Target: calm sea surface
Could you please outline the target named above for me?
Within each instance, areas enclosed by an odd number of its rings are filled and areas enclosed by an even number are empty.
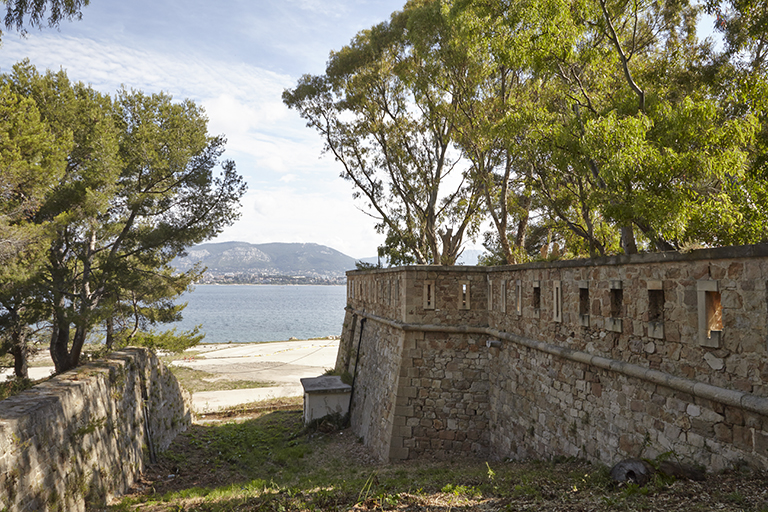
[[[202,343],[285,341],[292,337],[303,339],[341,334],[346,300],[346,286],[291,286],[269,285],[196,285],[193,291],[182,296],[181,300],[189,303],[183,313],[183,321],[171,325],[179,330],[188,330],[201,323],[206,336]]]

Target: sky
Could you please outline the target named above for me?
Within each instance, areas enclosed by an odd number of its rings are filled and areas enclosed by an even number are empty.
[[[282,103],[281,95],[284,89],[293,87],[303,74],[323,74],[330,50],[340,50],[357,32],[389,19],[391,13],[401,9],[405,0],[144,0],[92,0],[79,21],[63,21],[58,28],[31,29],[25,38],[10,30],[3,33],[0,54],[0,72],[10,72],[13,64],[27,57],[40,71],[64,69],[71,80],[83,82],[98,90],[113,95],[123,86],[149,93],[166,92],[179,101],[188,98],[203,106],[209,119],[208,133],[225,135],[228,141],[224,158],[234,160],[249,189],[242,201],[241,219],[211,241],[280,242],[306,242],[324,244],[355,258],[373,257],[384,238],[374,231],[375,221],[356,207],[350,184],[340,177],[341,167],[329,156],[323,156],[320,136]]]

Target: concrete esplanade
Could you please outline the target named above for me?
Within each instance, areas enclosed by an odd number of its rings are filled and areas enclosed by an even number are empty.
[[[681,460],[718,470],[740,461],[768,469],[768,244],[675,253],[660,253],[496,267],[410,267],[348,272],[348,306],[336,367],[354,375],[351,417],[353,429],[383,460],[468,454],[499,459],[548,458],[554,456],[573,456],[610,464],[628,457],[652,458],[669,451]]]

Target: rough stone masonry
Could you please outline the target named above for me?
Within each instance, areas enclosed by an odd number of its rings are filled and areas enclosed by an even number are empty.
[[[109,498],[127,490],[141,473],[153,452],[165,450],[177,434],[187,428],[191,422],[190,397],[179,385],[172,373],[160,363],[155,355],[146,349],[132,348],[112,353],[103,360],[81,366],[0,402],[0,510],[29,511],[81,511],[103,507]]]
[[[422,456],[454,457],[466,454],[499,459],[546,458],[559,455],[580,457],[609,464],[628,457],[653,457],[670,451],[682,460],[718,470],[741,460],[765,469],[768,464],[768,244],[677,253],[660,253],[496,267],[455,267],[421,266],[348,272],[348,309],[336,369],[349,371],[355,378],[351,414],[353,429],[383,460],[416,458]]]

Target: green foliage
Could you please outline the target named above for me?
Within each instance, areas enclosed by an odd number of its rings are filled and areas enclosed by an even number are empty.
[[[464,40],[497,76],[506,69],[516,78],[506,84],[519,110],[511,110],[494,126],[480,109],[474,108],[466,118],[474,123],[471,140],[461,142],[466,151],[478,151],[478,139],[515,146],[507,150],[514,167],[510,183],[522,176],[531,184],[534,204],[549,218],[570,255],[635,252],[635,236],[641,250],[669,249],[696,242],[709,246],[768,240],[768,225],[758,201],[764,200],[764,181],[749,175],[762,154],[755,145],[757,134],[765,131],[760,109],[743,107],[765,103],[754,94],[744,103],[746,88],[733,87],[734,69],[705,43],[696,39],[695,24],[698,8],[688,2],[634,3],[623,0],[604,0],[567,6],[552,2],[521,0],[496,6],[457,1],[451,5],[452,18]],[[735,47],[752,49],[752,74],[741,72],[745,83],[756,84],[754,71],[761,45],[749,46],[748,40],[763,41],[765,36],[753,32],[723,54],[735,60]],[[739,19],[756,21],[759,15],[748,7],[749,2],[728,2]],[[496,235],[495,250],[502,249],[508,231]],[[731,33],[747,30],[732,19]],[[480,88],[474,90],[478,98],[492,97]],[[488,208],[497,227],[502,225],[493,209]],[[708,2],[710,12],[721,2]],[[500,84],[499,79],[479,84]]]
[[[201,273],[198,267],[179,274],[169,265],[172,259],[189,247],[212,237],[238,217],[237,205],[246,188],[231,161],[219,162],[224,149],[224,138],[207,135],[207,121],[200,107],[189,101],[175,102],[169,95],[123,90],[113,99],[81,83],[71,83],[64,72],[41,74],[26,61],[1,78],[6,88],[35,106],[57,142],[63,146],[66,165],[63,173],[55,174],[29,221],[45,231],[46,266],[37,270],[37,291],[26,290],[26,294],[43,299],[53,323],[51,354],[58,373],[77,365],[83,344],[94,326],[106,322],[108,347],[156,324],[179,320],[182,308],[173,303]],[[162,343],[181,346],[193,339],[195,334],[162,339]],[[149,344],[161,339],[149,337]]]
[[[325,433],[305,431],[300,403],[294,403],[296,410],[273,412],[217,422],[209,415],[206,424],[195,424],[178,436],[169,450],[163,453],[156,472],[146,474],[148,493],[124,497],[119,504],[110,505],[109,510],[159,509],[164,510],[280,510],[337,511],[357,509],[376,510],[580,510],[658,510],[662,511],[732,509],[735,503],[745,510],[762,510],[765,478],[762,472],[744,472],[736,478],[727,472],[707,481],[706,485],[682,480],[671,486],[650,486],[647,492],[613,485],[607,467],[565,457],[550,461],[497,461],[492,469],[484,460],[458,455],[452,460],[421,459],[392,464],[382,464],[363,457],[354,437],[349,431]]]
[[[6,0],[6,13],[4,21],[6,27],[24,31],[25,17],[31,27],[41,27],[45,25],[52,27],[57,26],[61,21],[75,18],[80,20],[82,8],[89,5],[90,0]]]
[[[451,81],[450,70],[467,62],[467,57],[451,44],[450,31],[438,2],[410,2],[402,11],[393,14],[390,21],[361,32],[346,46],[337,52],[332,52],[324,75],[302,77],[296,87],[283,93],[284,102],[299,113],[323,138],[326,149],[343,165],[342,177],[351,181],[364,209],[378,220],[377,229],[386,235],[384,250],[391,264],[417,263],[453,264],[458,256],[463,239],[476,231],[479,206],[479,189],[462,171],[452,118],[452,98],[461,94],[458,84]]]
[[[0,354],[13,353],[16,378],[27,378],[28,337],[34,332],[30,326],[45,318],[43,307],[35,294],[38,284],[38,276],[45,262],[47,227],[34,222],[34,218],[43,203],[48,192],[64,173],[66,150],[71,146],[71,139],[66,137],[57,138],[40,114],[35,102],[16,93],[7,84],[0,84],[0,196]]]
[[[1,85],[0,90],[0,168],[0,241],[0,281],[5,285],[10,279],[25,279],[35,265],[30,259],[40,255],[39,240],[44,234],[43,229],[30,220],[40,207],[48,190],[64,174],[65,150],[71,142],[65,139],[57,139],[41,116],[35,102],[16,93],[7,85]]]
[[[541,257],[567,257],[675,249],[692,245],[711,246],[754,243],[768,240],[768,157],[768,137],[765,12],[752,0],[708,0],[703,8],[720,16],[717,28],[726,38],[726,47],[719,52],[696,36],[696,23],[702,7],[691,1],[631,2],[627,0],[584,2],[528,0],[494,3],[455,0],[447,2],[410,2],[388,21],[361,32],[344,48],[331,54],[325,76],[305,76],[283,98],[322,135],[330,152],[345,166],[344,177],[354,182],[356,193],[380,220],[379,230],[387,235],[385,249],[392,264],[445,263],[466,234],[474,235],[482,218],[493,224],[486,264],[513,263]],[[462,186],[450,193],[450,202],[436,200],[442,168],[464,167]],[[460,238],[437,236],[439,225],[459,225]],[[546,226],[547,241],[526,239]]]
[[[356,270],[369,270],[380,269],[381,265],[380,264],[376,264],[363,261],[356,261],[355,264]]]
[[[16,377],[0,383],[0,400],[3,400],[11,396],[13,396],[23,391],[31,388],[34,384],[34,382],[27,378],[22,378]]]
[[[328,368],[323,374],[323,376],[339,376],[343,383],[351,385],[353,377],[348,370],[340,371],[332,368]]]
[[[131,343],[135,345],[149,348],[153,350],[161,350],[177,354],[182,352],[199,344],[206,335],[200,332],[200,326],[196,326],[193,330],[179,332],[174,328],[159,332],[155,330],[143,331],[138,331],[135,336],[131,339]]]
[[[82,8],[88,6],[91,0],[3,0],[6,7],[3,21],[6,29],[14,29],[23,34],[27,33],[27,26],[36,28],[51,27],[57,27],[62,21],[82,18]]]

